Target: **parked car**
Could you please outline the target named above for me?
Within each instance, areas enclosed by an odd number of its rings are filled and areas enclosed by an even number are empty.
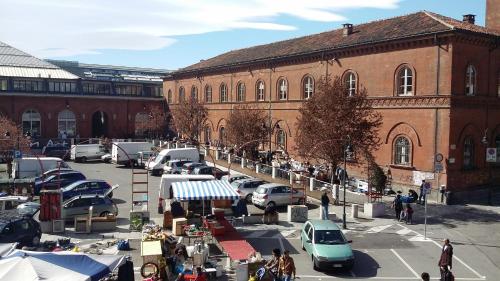
[[[32,216],[36,214],[40,209],[41,205],[39,203],[35,202],[26,202],[17,206],[17,209],[20,214],[24,215],[28,215]]]
[[[230,183],[235,182],[233,181],[244,179],[251,178],[250,176],[242,174],[237,174],[233,175],[226,175],[221,178],[221,180],[226,180]]]
[[[80,144],[76,145],[72,145],[71,148],[71,160],[75,161],[76,162],[85,162],[89,160],[101,160],[101,157],[106,154],[106,150],[104,146],[101,144]]]
[[[178,159],[179,160],[189,160],[193,162],[200,162],[200,155],[198,149],[195,147],[191,147],[189,148],[184,148],[164,149],[160,151],[153,161],[149,162],[147,169],[151,172],[152,175],[161,175],[164,169],[165,164],[169,161]]]
[[[256,206],[261,207],[265,207],[269,205],[276,206],[283,206],[293,204],[295,203],[300,205],[305,203],[304,200],[304,195],[302,191],[293,190],[293,197],[292,194],[292,189],[288,186],[280,184],[272,183],[260,185],[253,193],[252,198],[252,203]]]
[[[211,166],[200,166],[195,168],[194,169],[192,173],[192,174],[203,175],[212,175],[218,180],[220,180],[224,175],[228,175],[230,173],[227,171],[222,171],[221,169]]]
[[[37,177],[43,174],[45,171],[54,169],[63,168],[72,168],[65,162],[61,158],[52,157],[25,157],[18,159],[14,159],[12,163],[12,177],[17,179]]]
[[[140,152],[139,153],[137,163],[138,167],[145,168],[147,163],[153,161],[157,153],[152,151],[142,151]]]
[[[9,211],[4,211],[0,212],[0,243],[14,243],[16,242],[20,244],[20,246],[31,246],[38,245],[40,241],[42,234],[41,229],[39,223],[30,216],[25,215],[21,214],[16,210]]]
[[[1,196],[0,199],[0,211],[10,210],[15,209],[19,205],[28,202],[29,197],[25,196]]]
[[[46,171],[41,175],[40,176],[35,178],[35,182],[37,180],[41,180],[55,174],[71,171],[73,171],[73,169],[68,167],[69,168],[59,168],[51,169]]]
[[[309,220],[303,226],[300,237],[301,241],[302,249],[306,251],[312,258],[313,266],[315,270],[322,269],[328,269],[343,268],[350,271],[354,264],[354,255],[350,244],[352,241],[346,239],[339,227],[333,221],[327,220]]]
[[[62,187],[63,198],[63,202],[73,197],[86,194],[104,194],[108,193],[108,197],[112,197],[113,193],[112,191],[118,187],[118,185],[110,186],[106,181],[102,180],[82,180],[73,183],[63,188]]]
[[[188,163],[192,163],[192,161],[190,160],[169,160],[164,166],[163,170],[163,174],[181,174],[183,165]]]
[[[191,174],[196,167],[205,166],[205,164],[196,162],[192,162],[190,163],[185,163],[182,167],[181,174]]]
[[[112,154],[111,162],[118,165],[123,165],[127,166],[133,164],[133,165],[137,164],[138,156],[140,151],[148,151],[152,149],[154,145],[148,142],[113,142],[111,150],[111,156]]]
[[[43,147],[41,153],[46,157],[56,157],[60,158],[64,160],[69,160],[70,158],[70,152],[69,154],[70,149],[68,146],[60,145],[53,145],[51,146],[47,146]]]
[[[248,178],[244,179],[238,180],[232,182],[231,185],[240,196],[240,197],[245,199],[248,203],[252,203],[252,200],[253,192],[261,185],[265,184],[270,183],[264,180],[256,178]]]
[[[111,163],[112,157],[112,155],[108,153],[101,156],[101,161],[105,163]]]
[[[74,182],[87,179],[81,172],[75,171],[65,171],[67,172],[62,172],[58,174],[56,173],[44,179],[39,178],[35,180],[34,185],[34,194],[39,195],[41,188],[48,189],[57,189],[68,185]]]
[[[118,209],[116,205],[111,198],[109,198],[106,194],[100,195],[91,194],[82,195],[73,197],[63,203],[63,219],[68,220],[73,220],[77,216],[87,215],[89,213],[89,209],[92,205],[92,216],[95,217],[101,216],[102,217],[112,214],[116,216],[118,215]]]

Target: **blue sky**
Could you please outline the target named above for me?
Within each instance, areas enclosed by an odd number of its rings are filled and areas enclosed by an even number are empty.
[[[0,6],[3,10],[0,25],[11,27],[0,29],[0,40],[42,58],[77,60],[81,62],[159,68],[175,70],[228,51],[338,28],[345,22],[356,24],[427,10],[459,19],[466,13],[476,14],[476,24],[484,25],[486,0],[301,0],[247,0],[243,1],[227,0],[210,1],[206,0],[56,0],[0,0]]]

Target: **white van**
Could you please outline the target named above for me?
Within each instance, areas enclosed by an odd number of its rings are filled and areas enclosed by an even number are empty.
[[[100,144],[83,144],[79,145],[72,145],[71,148],[71,152],[70,159],[76,162],[85,162],[88,160],[101,160],[101,155],[102,157],[105,153],[106,154],[104,146]]]
[[[190,175],[168,174],[163,175],[160,182],[159,195],[158,209],[165,210],[166,204],[165,199],[172,199],[173,197],[172,183],[176,182],[195,181],[204,181],[215,180],[215,177],[211,175]]]
[[[137,164],[138,157],[140,151],[151,151],[154,145],[148,142],[114,142],[112,146],[111,157],[112,155],[111,162],[120,165],[129,165],[131,160],[133,164]]]
[[[40,158],[32,157],[25,157],[27,158],[14,159],[12,169],[12,177],[20,179],[21,178],[27,178],[36,177],[40,176],[43,172],[53,169],[62,168],[72,168],[65,162],[61,158],[51,157],[38,157]]]
[[[156,157],[154,160],[150,162],[147,168],[151,173],[153,175],[159,175],[163,173],[163,169],[166,163],[170,160],[188,160],[194,162],[199,162],[200,156],[198,149],[193,147],[191,148],[186,148],[166,149],[162,150]]]

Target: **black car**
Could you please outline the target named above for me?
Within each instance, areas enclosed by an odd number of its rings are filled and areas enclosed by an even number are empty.
[[[44,179],[36,179],[34,185],[34,194],[39,195],[41,189],[47,189],[51,190],[61,188],[80,180],[85,180],[86,178],[81,172],[75,171],[63,171],[65,172],[56,173],[49,176]]]
[[[54,145],[52,146],[47,146],[43,147],[42,152],[43,155],[47,157],[56,157],[60,158],[64,160],[69,160],[70,156],[69,150],[70,150],[69,146],[58,145]]]
[[[192,174],[203,175],[212,175],[218,180],[220,180],[223,176],[228,175],[229,175],[229,172],[227,171],[223,171],[220,169],[215,167],[209,166],[198,166],[200,167],[196,167],[193,171]]]
[[[40,241],[42,233],[39,223],[30,216],[21,214],[16,210],[12,210],[8,211],[4,211],[0,212],[0,243],[19,243],[19,246],[31,246],[38,245]]]

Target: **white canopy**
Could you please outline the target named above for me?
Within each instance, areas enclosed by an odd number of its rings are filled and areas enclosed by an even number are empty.
[[[89,281],[98,280],[119,267],[125,260],[124,256],[114,255],[93,255],[80,253],[66,252],[36,252],[16,250],[0,259],[0,280],[22,280],[26,281],[35,280],[64,281],[70,280],[75,281]]]
[[[214,180],[210,181],[194,181],[176,182],[172,183],[173,193],[174,198],[180,201],[193,200],[235,200],[240,198],[240,196],[231,186],[228,181],[220,180]]]

